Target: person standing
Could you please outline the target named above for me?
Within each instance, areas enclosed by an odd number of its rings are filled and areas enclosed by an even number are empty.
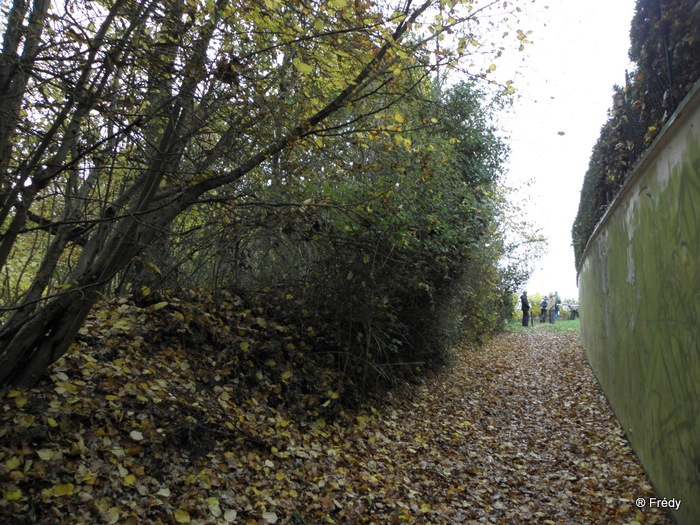
[[[547,307],[548,303],[547,301],[547,297],[543,297],[543,298],[540,303],[540,323],[544,323],[546,321],[547,317]]]
[[[520,296],[521,302],[521,306],[523,314],[522,325],[526,327],[528,326],[529,320],[530,305],[527,296],[527,292],[523,290],[523,294]]]
[[[571,317],[569,317],[573,320],[576,319],[579,315],[578,308],[578,304],[576,303],[572,303],[570,306]]]
[[[548,304],[549,324],[554,324],[556,319],[555,314],[556,314],[555,301],[555,296],[551,291],[547,299]]]
[[[559,312],[561,303],[561,299],[556,290],[554,294],[555,302],[555,320],[558,320],[559,316]]]

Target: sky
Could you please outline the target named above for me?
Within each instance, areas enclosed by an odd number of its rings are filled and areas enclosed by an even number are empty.
[[[576,3],[569,0],[535,0],[520,21],[523,30],[532,30],[526,51],[506,58],[504,69],[516,68],[514,80],[520,97],[511,110],[501,121],[511,147],[507,183],[516,187],[520,204],[525,205],[527,218],[537,223],[549,243],[547,255],[540,261],[525,288],[530,296],[558,291],[562,298],[578,299],[573,250],[571,243],[571,230],[578,208],[581,187],[591,154],[612,102],[613,86],[625,84],[625,69],[632,69],[628,59],[630,23],[634,12],[635,0],[591,0]]]

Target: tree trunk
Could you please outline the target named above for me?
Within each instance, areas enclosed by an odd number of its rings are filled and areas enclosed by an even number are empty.
[[[77,292],[66,294],[44,307],[1,345],[6,350],[0,358],[0,383],[14,385],[21,388],[30,388],[37,383],[48,366],[64,355],[71,345],[90,310],[99,297],[96,290],[81,295]]]

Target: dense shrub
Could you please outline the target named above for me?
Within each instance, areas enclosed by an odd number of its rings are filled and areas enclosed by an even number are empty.
[[[485,94],[470,84],[459,84],[436,103],[408,104],[396,110],[416,124],[412,133],[395,133],[395,122],[385,122],[384,131],[350,143],[344,137],[330,138],[314,159],[279,158],[280,173],[265,173],[231,204],[217,201],[195,211],[212,217],[209,225],[177,239],[169,252],[182,254],[178,264],[159,256],[154,264],[173,277],[165,286],[199,286],[231,290],[244,297],[255,297],[255,304],[268,304],[270,312],[288,324],[305,325],[315,336],[315,349],[358,382],[390,381],[419,367],[442,362],[457,337],[468,336],[478,341],[502,325],[503,299],[512,286],[498,265],[505,249],[501,238],[503,203],[498,183],[506,150],[491,125]],[[184,216],[179,228],[186,233],[189,222]]]

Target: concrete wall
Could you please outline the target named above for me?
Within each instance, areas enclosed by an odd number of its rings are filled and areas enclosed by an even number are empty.
[[[578,276],[581,306],[581,333],[583,344],[593,369],[629,439],[661,498],[681,500],[680,508],[672,514],[680,525],[700,525],[700,239],[700,88],[696,86],[643,159],[598,226],[585,250]]]

